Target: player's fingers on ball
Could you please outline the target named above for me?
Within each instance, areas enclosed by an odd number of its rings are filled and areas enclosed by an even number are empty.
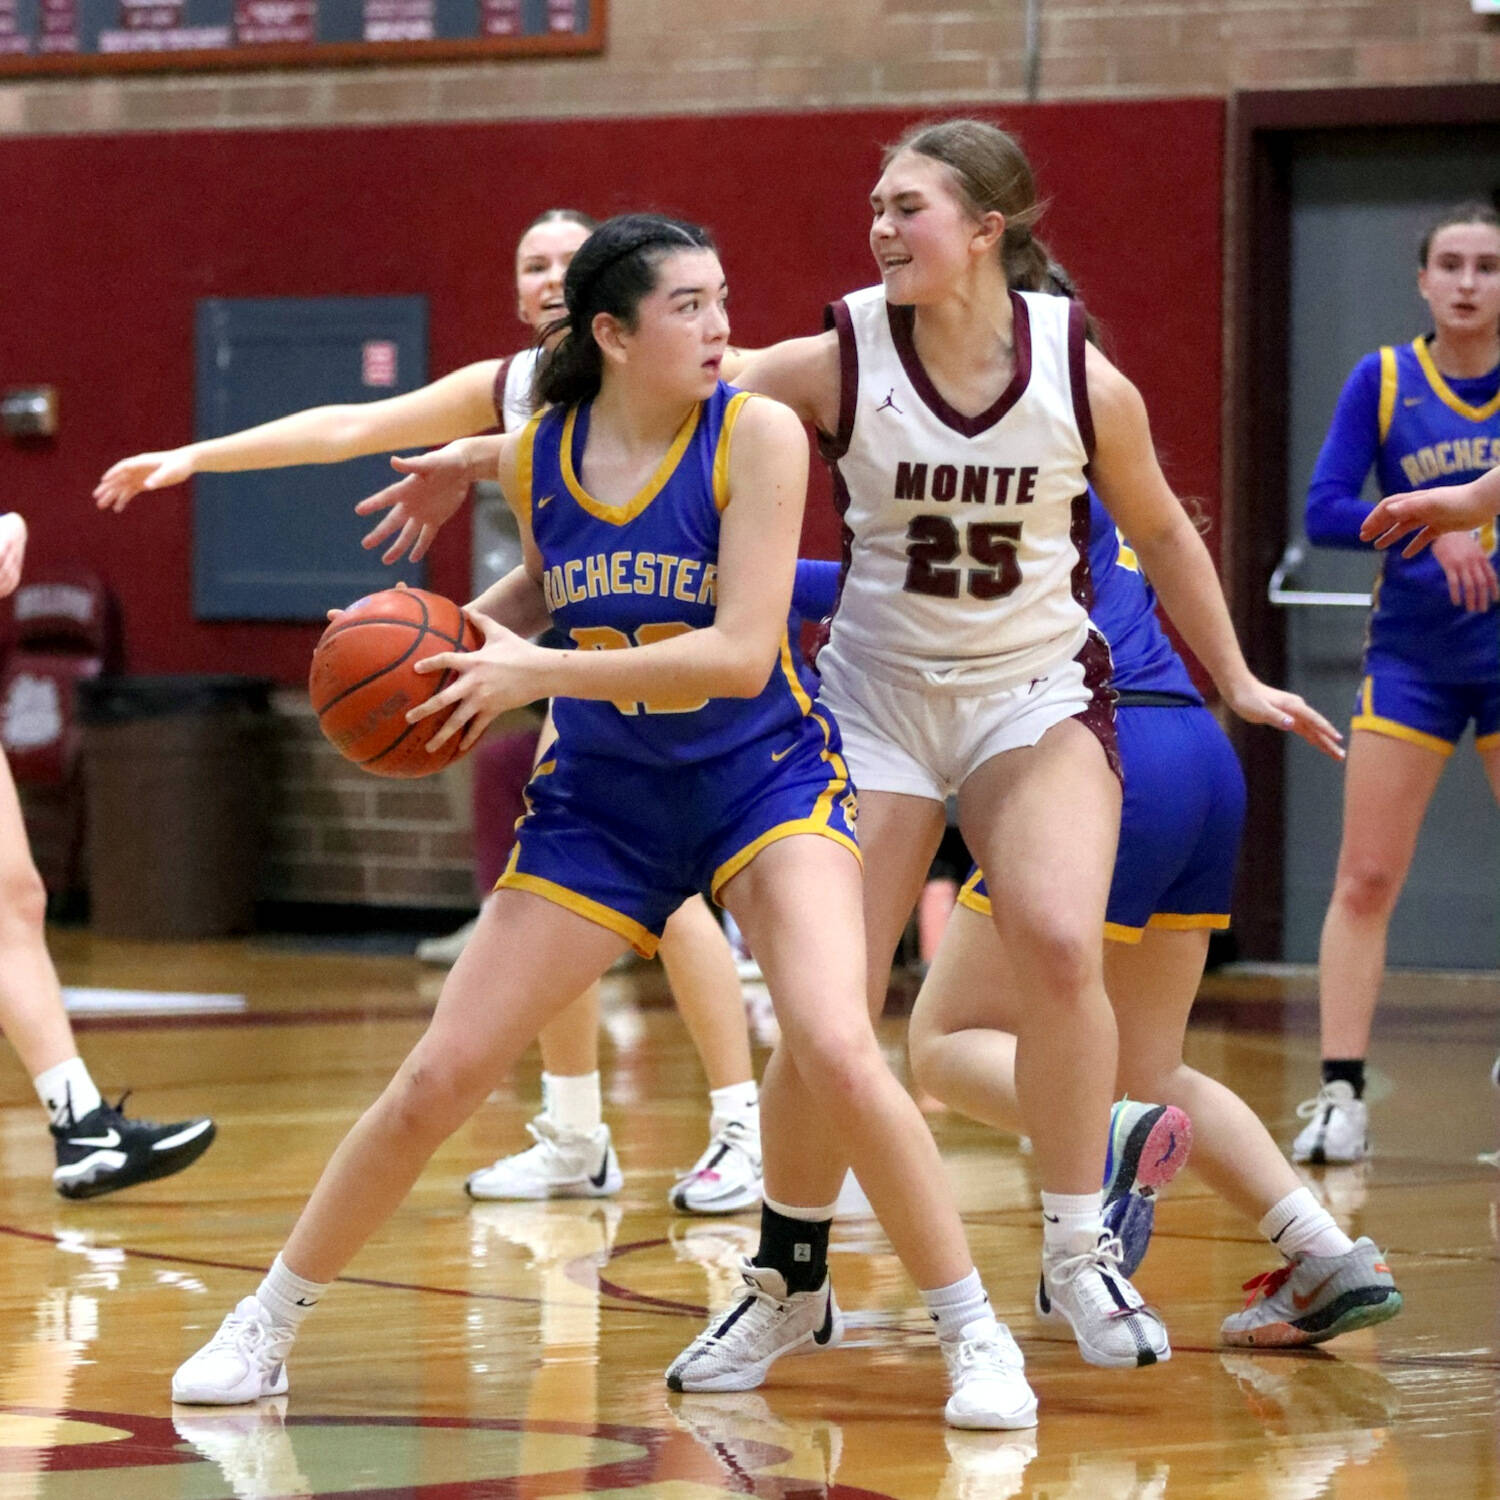
[[[470,750],[485,733],[496,716],[494,713],[486,712],[475,716],[464,736],[460,746],[460,752],[465,753]]]
[[[458,653],[446,651],[434,654],[414,664],[413,670],[421,674],[440,673],[461,665]]]
[[[462,700],[455,707],[428,743],[426,747],[429,753],[434,753],[448,744],[472,718],[476,710],[474,705],[467,700]]]

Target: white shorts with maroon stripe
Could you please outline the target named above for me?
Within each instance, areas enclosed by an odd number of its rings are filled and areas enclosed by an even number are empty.
[[[1068,718],[1077,717],[1100,739],[1112,770],[1119,776],[1108,649],[1100,636],[1093,632],[1081,651],[1038,678],[1005,689],[976,694],[935,694],[918,686],[900,686],[854,669],[830,647],[820,653],[817,664],[823,680],[819,699],[832,710],[842,733],[845,760],[859,792],[893,792],[941,802],[956,792],[981,764],[999,753],[1036,744],[1048,729]]]

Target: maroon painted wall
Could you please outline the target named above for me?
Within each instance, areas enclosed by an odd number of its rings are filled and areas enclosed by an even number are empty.
[[[733,291],[734,339],[749,346],[818,328],[825,300],[873,279],[866,242],[867,194],[878,169],[879,144],[899,134],[912,112],[848,112],[740,117],[11,139],[0,141],[5,267],[0,336],[0,386],[46,381],[60,388],[61,434],[51,444],[24,448],[0,438],[0,507],[23,509],[32,529],[31,569],[72,561],[101,572],[122,600],[127,668],[136,672],[243,671],[300,681],[318,630],[310,625],[196,623],[190,616],[190,511],[185,490],[138,499],[124,517],[99,516],[88,496],[98,473],[120,455],[191,439],[193,304],[202,297],[426,294],[429,299],[432,374],[517,345],[510,277],[517,232],[543,207],[569,203],[599,214],[651,206],[707,222],[719,237]],[[1223,105],[1220,99],[1008,107],[995,116],[1023,138],[1051,205],[1041,229],[1105,323],[1117,361],[1144,389],[1170,478],[1218,510]],[[469,568],[465,527],[451,526],[432,553],[432,586],[463,597]],[[809,550],[831,556],[837,530],[820,479],[806,527]]]

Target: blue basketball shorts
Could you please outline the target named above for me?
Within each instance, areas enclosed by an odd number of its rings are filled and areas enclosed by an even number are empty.
[[[665,769],[611,757],[570,754],[562,739],[538,767],[526,789],[526,812],[518,825],[516,845],[495,888],[523,890],[550,900],[624,936],[643,957],[653,957],[665,922],[687,898],[706,889],[713,897],[765,847],[783,838],[806,833],[834,839],[859,857],[856,829],[856,795],[845,765],[837,725],[827,710],[818,707],[782,734],[753,742],[713,759]]]
[[[1475,724],[1476,748],[1483,752],[1500,746],[1500,682],[1446,683],[1430,681],[1411,665],[1372,653],[1365,658],[1366,675],[1357,691],[1351,727],[1407,741],[1445,756],[1450,756],[1471,720]]]
[[[1105,937],[1119,942],[1139,942],[1147,927],[1181,930],[1227,928],[1245,809],[1245,782],[1237,757],[1212,714],[1204,707],[1131,706],[1127,703],[1116,707],[1116,729],[1123,768],[1124,789],[1120,837],[1106,915]],[[988,916],[992,910],[982,873],[975,869],[963,886],[958,900],[967,907]]]

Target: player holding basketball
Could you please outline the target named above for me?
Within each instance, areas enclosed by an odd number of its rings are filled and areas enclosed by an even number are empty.
[[[1343,832],[1334,889],[1322,933],[1319,958],[1322,1088],[1298,1110],[1309,1122],[1292,1143],[1293,1160],[1320,1164],[1356,1162],[1368,1153],[1368,1114],[1363,1095],[1369,1036],[1384,970],[1388,924],[1408,872],[1423,818],[1448,758],[1470,722],[1489,786],[1500,799],[1500,626],[1497,622],[1496,527],[1492,518],[1477,529],[1442,534],[1420,555],[1383,552],[1355,710],[1345,784]],[[1309,487],[1305,525],[1310,541],[1327,546],[1359,547],[1365,522],[1384,530],[1360,494],[1372,466],[1384,495],[1480,477],[1500,458],[1500,218],[1489,206],[1467,203],[1443,215],[1421,240],[1417,283],[1436,330],[1404,346],[1384,348],[1361,359],[1344,388]]]
[[[94,493],[101,507],[121,511],[138,493],[178,484],[196,472],[232,472],[305,463],[330,463],[377,452],[438,444],[499,425],[506,433],[520,430],[532,416],[532,384],[545,345],[540,341],[508,358],[475,362],[415,392],[379,401],[313,408],[242,432],[119,461],[105,473]],[[675,915],[662,935],[661,955],[676,1001],[708,1077],[711,1139],[696,1163],[672,1183],[668,1198],[680,1212],[718,1214],[754,1207],[761,1195],[758,1098],[738,977],[728,944],[702,897],[694,894]],[[503,1200],[614,1196],[625,1180],[604,1118],[599,1058],[600,995],[592,985],[571,1008],[545,1026],[540,1035],[543,1106],[527,1127],[534,1145],[470,1174],[465,1189],[474,1199]],[[517,316],[537,333],[563,312],[563,278],[574,254],[594,227],[594,220],[574,209],[553,209],[533,220],[516,245]],[[400,483],[358,505],[362,514],[384,513],[363,542],[369,548],[385,545],[387,563],[407,553],[414,562],[424,557],[439,526],[415,519],[402,504]],[[507,745],[488,741],[477,747],[476,788],[506,774]],[[478,831],[503,812],[476,801]],[[536,753],[539,760],[553,737],[549,719]],[[445,960],[451,962],[464,944],[445,939]],[[493,841],[508,848],[509,821]]]
[[[15,785],[6,758],[0,749],[0,1031],[14,1047],[48,1115],[56,1156],[53,1185],[66,1198],[88,1198],[174,1174],[192,1164],[211,1145],[216,1130],[211,1119],[201,1118],[164,1125],[124,1117],[122,1100],[113,1107],[104,1101],[76,1045],[44,934],[46,891],[31,856]],[[20,583],[28,534],[24,519],[15,513],[0,514],[0,598],[9,597]]]
[[[1195,1164],[1212,1187],[1258,1222],[1261,1233],[1287,1258],[1285,1269],[1254,1279],[1252,1304],[1223,1321],[1222,1338],[1228,1345],[1281,1346],[1315,1343],[1393,1317],[1402,1306],[1392,1278],[1369,1239],[1353,1244],[1299,1179],[1264,1126],[1236,1094],[1183,1062],[1183,1037],[1207,957],[1210,930],[1226,927],[1244,813],[1244,783],[1238,760],[1155,616],[1155,596],[1133,552],[1096,499],[1091,502],[1089,565],[1094,588],[1091,618],[1110,644],[1124,792],[1120,839],[1106,911],[1104,981],[1119,1028],[1118,1084],[1128,1096],[1176,1105],[1192,1120]],[[959,1111],[1000,1128],[1021,1129],[1015,1082],[1015,1037],[1024,998],[1008,979],[1008,956],[996,933],[985,882],[972,872],[914,1007],[909,1038],[914,1075],[923,1088]],[[1167,1125],[1150,1106],[1116,1104],[1106,1176],[1154,1182],[1152,1172],[1176,1143],[1152,1138]],[[1121,1237],[1121,1272],[1130,1276],[1146,1251],[1154,1208],[1153,1199],[1121,1192],[1106,1203],[1105,1223]],[[1008,1012],[1015,1024],[996,1029]]]
[[[1121,805],[1103,643],[1088,633],[1084,466],[1134,543],[1175,622],[1233,710],[1248,720],[1295,730],[1337,756],[1339,734],[1297,697],[1259,683],[1242,659],[1207,550],[1159,471],[1139,393],[1085,341],[1082,309],[1019,289],[1041,285],[1050,260],[1030,229],[1040,213],[1029,165],[1011,137],[983,122],[957,120],[911,132],[890,154],[872,197],[871,245],[884,282],[834,305],[831,331],[750,355],[735,381],[778,398],[818,429],[834,462],[849,563],[820,670],[862,797],[869,1005],[883,1006],[892,956],[942,833],[946,793],[957,791],[964,836],[987,870],[1002,871],[993,917],[1028,1003],[1018,1022],[1017,1085],[1042,1184],[1044,1249],[1039,1309],[1071,1326],[1087,1359],[1130,1366],[1168,1357],[1166,1330],[1120,1274],[1118,1241],[1103,1226],[1101,1183],[1117,1060],[1115,1025],[1103,987],[1101,938]],[[810,1126],[801,1133],[807,1212],[829,1216],[844,1170],[839,1153]],[[725,1330],[723,1355],[753,1370],[763,1357],[756,1323]],[[409,502],[439,521],[458,501],[452,484]]]
[[[864,950],[853,797],[832,719],[816,710],[794,673],[785,631],[806,482],[806,447],[795,417],[776,403],[734,394],[717,379],[728,335],[723,272],[703,230],[645,214],[608,221],[578,252],[566,276],[567,331],[542,368],[537,394],[553,407],[498,445],[501,482],[521,527],[526,564],[478,601],[519,620],[540,596],[579,650],[546,651],[481,617],[488,644],[474,656],[436,655],[424,667],[457,670],[459,679],[411,715],[449,712],[435,748],[456,733],[471,741],[506,706],[555,698],[560,740],[531,783],[530,806],[506,875],[445,985],[429,1028],[391,1084],[339,1147],[272,1271],[173,1380],[176,1400],[231,1405],[286,1389],[285,1359],[306,1310],[404,1197],[432,1152],[469,1114],[542,1025],[629,946],[651,953],[669,914],[703,884],[729,907],[761,957],[782,1030],[765,1079],[766,1194],[761,1251],[745,1268],[746,1301],[674,1363],[668,1377],[676,1389],[739,1390],[758,1384],[777,1355],[837,1341],[842,1323],[827,1277],[827,1216],[808,1217],[822,1184],[804,1176],[805,1140],[815,1129],[851,1159],[890,1239],[925,1295],[950,1372],[949,1421],[964,1427],[1031,1426],[1036,1412],[1017,1348],[989,1310],[930,1133],[882,1058],[863,1001]],[[738,1360],[728,1335],[742,1323],[759,1329],[756,1365]],[[474,439],[449,451],[457,464],[494,444]]]

